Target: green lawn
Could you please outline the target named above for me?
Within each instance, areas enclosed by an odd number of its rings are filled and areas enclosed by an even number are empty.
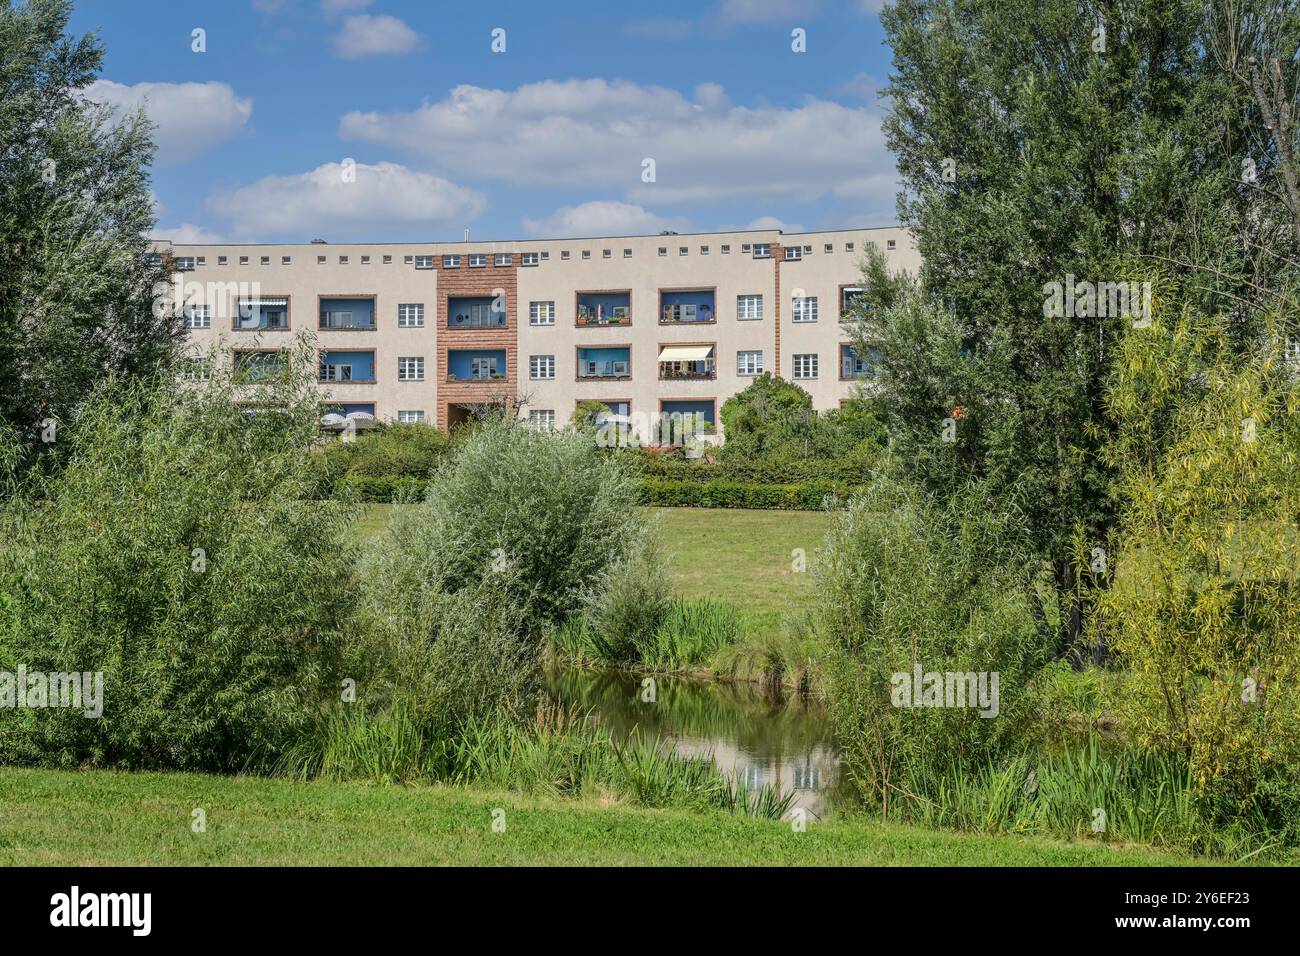
[[[834,517],[832,513],[766,510],[657,508],[653,511],[676,593],[689,598],[711,598],[733,604],[742,612],[749,634],[778,633],[782,616],[805,598],[812,586],[811,572],[820,544]],[[396,505],[371,505],[359,523],[359,534],[368,540],[379,533]],[[798,573],[792,569],[797,547],[805,551],[808,571]]]
[[[454,864],[477,865],[837,865],[1163,865],[1197,863],[1193,859],[1141,849],[1030,838],[949,833],[849,819],[808,825],[805,833],[794,833],[789,824],[736,818],[724,814],[658,810],[448,788],[377,786],[355,783],[299,783],[261,778],[95,771],[67,772],[0,769],[0,865],[409,865]],[[191,832],[192,810],[205,810],[206,833]],[[492,832],[493,809],[505,810],[506,832]]]

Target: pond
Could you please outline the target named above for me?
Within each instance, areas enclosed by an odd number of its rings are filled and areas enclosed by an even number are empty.
[[[709,755],[721,770],[752,788],[770,784],[793,797],[792,807],[804,808],[815,818],[824,818],[831,811],[835,790],[840,785],[839,756],[833,743],[829,718],[821,707],[799,700],[796,695],[776,696],[753,684],[716,682],[669,675],[654,675],[654,701],[643,700],[643,675],[626,672],[560,667],[547,672],[547,686],[552,695],[568,704],[590,711],[618,738],[638,729],[645,740],[658,739],[685,756]]]

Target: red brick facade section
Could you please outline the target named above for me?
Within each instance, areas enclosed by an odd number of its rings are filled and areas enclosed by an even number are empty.
[[[435,379],[437,392],[436,413],[438,427],[445,430],[449,424],[449,405],[505,401],[513,407],[518,381],[518,327],[520,312],[517,271],[520,258],[518,253],[512,254],[510,266],[495,266],[496,254],[487,253],[489,266],[469,267],[469,255],[461,255],[459,268],[444,268],[441,257],[435,258],[437,274],[436,360]],[[506,327],[499,329],[448,329],[448,299],[459,297],[495,297],[499,289],[506,297]],[[448,352],[462,349],[504,350],[506,354],[506,378],[479,382],[448,382],[449,365]]]
[[[774,360],[771,371],[775,378],[782,379],[781,368],[781,333],[782,329],[781,318],[782,291],[781,284],[781,264],[784,254],[784,247],[776,242],[771,244],[771,253],[774,264],[774,354]]]

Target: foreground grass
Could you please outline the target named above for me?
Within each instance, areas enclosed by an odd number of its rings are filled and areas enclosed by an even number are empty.
[[[723,814],[649,810],[606,803],[568,801],[453,788],[409,788],[348,783],[297,783],[276,779],[98,771],[67,772],[0,769],[0,865],[671,865],[996,865],[1153,866],[1208,862],[1143,849],[1020,837],[958,834],[850,819],[809,824],[805,833],[794,833],[788,824],[753,820]],[[199,807],[206,815],[206,833],[191,832],[192,811]],[[505,810],[506,832],[492,832],[492,812]]]

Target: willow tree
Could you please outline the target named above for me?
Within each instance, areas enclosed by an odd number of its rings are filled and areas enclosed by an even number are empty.
[[[150,259],[147,235],[154,223],[148,168],[153,152],[150,126],[141,113],[119,118],[84,96],[101,67],[105,50],[94,36],[68,36],[69,0],[32,0],[18,5],[0,1],[0,419],[10,425],[21,443],[29,447],[52,435],[43,421],[66,421],[97,382],[110,375],[139,376],[171,357],[184,332],[178,315],[154,313],[154,286],[167,278],[163,265]]]
[[[1198,791],[1229,807],[1251,797],[1259,782],[1291,776],[1300,759],[1300,495],[1300,373],[1281,323],[1281,312],[1297,308],[1288,296],[1265,321],[1269,334],[1245,355],[1234,347],[1228,317],[1188,307],[1175,292],[1150,326],[1125,336],[1105,400],[1115,428],[1104,455],[1116,472],[1119,511],[1114,558],[1119,564],[1115,584],[1101,598],[1096,622],[1131,673],[1125,723],[1139,744],[1180,752],[1188,758]]]

